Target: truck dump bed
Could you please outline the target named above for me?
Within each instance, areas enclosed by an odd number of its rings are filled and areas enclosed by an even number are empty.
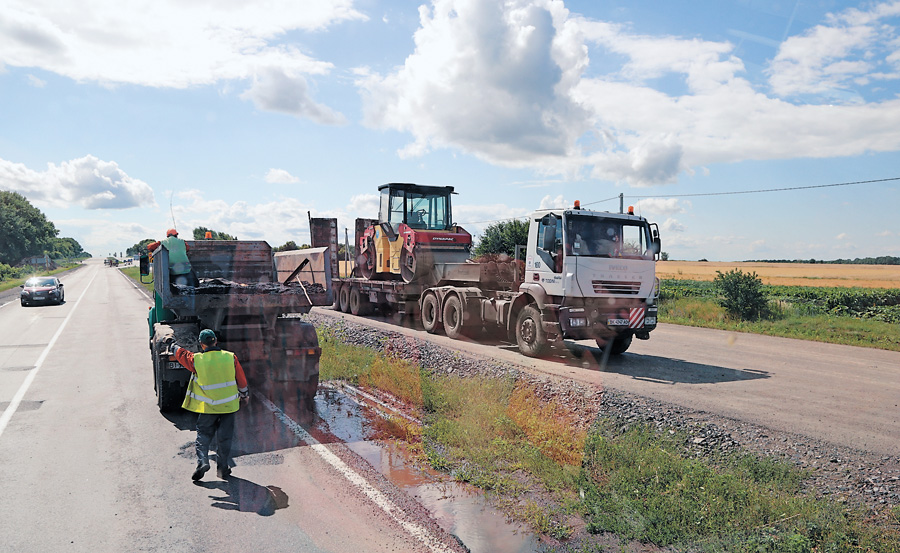
[[[308,312],[313,305],[331,305],[331,298],[327,283],[305,283],[296,280],[289,284],[282,284],[277,281],[271,247],[265,241],[187,241],[189,259],[200,286],[171,285],[168,271],[161,268],[168,266],[165,248],[160,248],[154,257],[154,283],[163,307],[172,310],[180,317],[197,317],[213,328],[218,328],[225,314],[259,316],[268,321],[281,314]]]

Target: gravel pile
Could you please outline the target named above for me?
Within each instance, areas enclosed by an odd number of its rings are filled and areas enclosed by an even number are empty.
[[[613,390],[601,390],[575,381],[534,374],[521,367],[470,355],[398,333],[375,329],[358,323],[312,313],[305,317],[315,326],[330,329],[341,341],[394,354],[437,372],[462,376],[479,375],[498,378],[510,377],[528,382],[547,400],[553,400],[577,414],[578,424],[586,428],[599,416],[607,417],[624,429],[631,424],[642,423],[651,424],[661,431],[684,432],[687,437],[684,446],[687,454],[700,458],[714,459],[720,454],[741,449],[763,456],[785,460],[810,473],[804,484],[807,491],[852,505],[874,509],[900,504],[900,458],[879,455],[838,446],[803,436],[777,431],[745,422]]]

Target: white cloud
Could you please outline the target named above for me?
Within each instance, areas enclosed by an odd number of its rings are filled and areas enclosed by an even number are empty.
[[[321,75],[331,70],[332,64],[313,59],[295,47],[281,43],[285,34],[294,31],[319,31],[342,21],[366,19],[352,7],[352,0],[319,1],[315,0],[270,0],[263,10],[257,3],[165,0],[139,3],[108,0],[64,4],[51,0],[11,0],[5,3],[0,24],[0,57],[7,66],[36,67],[80,81],[93,81],[112,85],[123,83],[154,87],[184,88],[226,81],[251,79],[255,82],[246,95],[260,107],[310,117],[317,122],[334,123],[341,118],[310,99],[303,75]],[[286,95],[285,85],[296,85],[292,98]]]
[[[290,174],[288,171],[281,169],[270,168],[265,177],[265,182],[273,184],[291,184],[300,182],[299,178]]]
[[[368,218],[372,219],[377,218],[379,207],[379,196],[376,194],[362,194],[351,197],[350,202],[347,207],[351,213],[356,214],[353,218]]]
[[[415,49],[395,71],[379,75],[367,68],[357,69],[357,84],[363,97],[366,125],[408,132],[413,140],[398,153],[403,157],[421,156],[436,148],[458,149],[497,165],[532,169],[541,174],[625,182],[637,187],[664,184],[715,164],[754,160],[831,157],[900,150],[900,100],[892,98],[866,103],[861,92],[835,89],[852,82],[858,87],[898,77],[900,70],[895,18],[900,2],[879,3],[867,11],[850,10],[834,16],[816,29],[785,41],[771,67],[769,83],[751,83],[732,43],[668,36],[647,36],[629,32],[628,27],[571,15],[559,1],[538,0],[497,3],[474,0],[438,0],[420,9],[420,27],[415,35]],[[782,95],[817,90],[819,86],[832,89],[821,103],[795,104],[765,93],[770,87]],[[592,66],[614,69],[602,73]]]
[[[564,199],[563,195],[559,195],[555,197],[551,197],[550,195],[547,195],[542,198],[540,203],[538,209],[560,209],[572,207],[573,204],[571,204]]]
[[[663,233],[674,232],[680,233],[685,231],[687,228],[676,219],[672,218],[667,218],[664,223],[660,224],[660,228]]]
[[[674,198],[645,198],[638,201],[636,207],[640,209],[640,212],[646,216],[651,215],[661,216],[662,215],[670,215],[685,212],[692,207],[691,202]]]
[[[357,83],[365,99],[366,123],[374,127],[396,128],[411,133],[415,140],[399,153],[405,157],[421,155],[433,148],[450,147],[460,149],[495,163],[519,167],[560,164],[576,152],[575,141],[586,129],[583,122],[586,115],[565,93],[577,79],[581,67],[586,61],[585,51],[565,31],[567,12],[561,2],[548,0],[500,3],[477,0],[435,0],[430,7],[420,6],[421,27],[415,34],[416,49],[396,73],[381,76],[364,69],[359,70]]]
[[[265,68],[258,71],[254,77],[252,86],[241,95],[241,99],[250,99],[259,109],[284,113],[303,118],[307,118],[319,124],[332,125],[346,124],[346,120],[343,115],[334,111],[326,106],[313,101],[308,92],[307,80],[301,75],[290,75],[281,68]]]
[[[30,85],[36,88],[41,88],[45,87],[47,83],[43,80],[31,74],[30,73],[27,77],[29,85]]]
[[[34,203],[59,207],[67,207],[72,203],[88,209],[121,209],[134,207],[155,206],[153,191],[147,183],[129,176],[114,162],[101,160],[91,155],[58,164],[49,163],[45,171],[31,170],[23,164],[0,159],[0,189],[18,192]]]
[[[827,93],[845,88],[852,84],[866,84],[867,78],[859,78],[873,72],[881,63],[892,64],[897,51],[893,44],[895,27],[884,24],[883,20],[900,16],[900,2],[893,1],[874,5],[867,11],[852,8],[838,14],[830,14],[826,24],[818,25],[801,35],[788,38],[780,47],[769,69],[772,89],[781,96]],[[862,59],[845,59],[851,56],[860,56]],[[881,75],[887,78],[898,78],[885,74]]]
[[[841,233],[835,236],[836,241],[837,240],[842,241],[846,239],[848,235],[846,234],[848,233]]]

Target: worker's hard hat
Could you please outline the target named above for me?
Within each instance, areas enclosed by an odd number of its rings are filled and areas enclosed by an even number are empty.
[[[167,232],[167,237],[170,236],[178,236],[178,234],[177,230],[173,229],[169,229]]]
[[[213,330],[209,329],[205,329],[199,333],[199,339],[200,343],[209,346],[215,344],[217,339]]]

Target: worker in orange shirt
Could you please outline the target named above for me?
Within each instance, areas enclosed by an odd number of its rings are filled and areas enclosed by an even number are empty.
[[[215,435],[217,441],[216,454],[217,476],[225,480],[231,473],[231,450],[236,414],[242,401],[247,401],[249,397],[249,387],[243,370],[235,354],[218,348],[215,333],[209,329],[204,329],[199,336],[201,352],[193,353],[173,343],[174,355],[177,361],[192,373],[182,408],[198,414],[196,443],[197,465],[191,479],[199,481],[210,468],[208,453],[211,441]]]

